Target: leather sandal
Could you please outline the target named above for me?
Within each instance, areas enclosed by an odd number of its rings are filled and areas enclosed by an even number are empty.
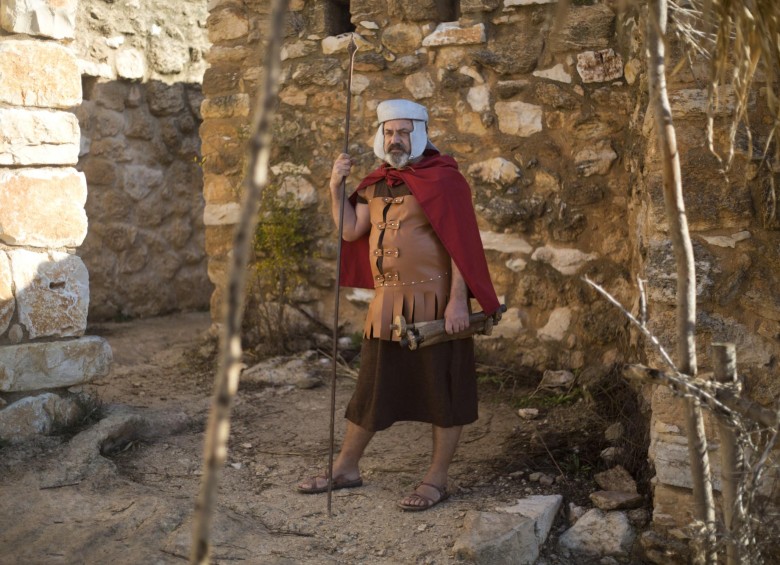
[[[305,482],[297,485],[297,492],[304,494],[317,494],[327,492],[328,486],[327,475],[322,474],[311,478],[307,481],[308,487]],[[361,477],[354,479],[348,479],[343,476],[338,476],[333,479],[331,490],[335,491],[340,489],[360,487],[364,484]],[[321,478],[325,482],[324,486],[318,487],[317,485]]]
[[[403,511],[425,511],[442,502],[448,499],[449,497],[446,487],[442,487],[426,482],[421,482],[412,493],[397,503],[398,505]],[[418,493],[416,489],[423,485],[435,489],[439,495],[438,499],[433,499],[422,494]],[[422,501],[424,504],[404,504],[403,500],[410,499],[414,501]]]

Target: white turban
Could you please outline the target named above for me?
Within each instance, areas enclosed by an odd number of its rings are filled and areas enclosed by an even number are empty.
[[[401,119],[407,119],[413,121],[413,130],[410,135],[411,146],[410,161],[420,157],[427,147],[436,148],[428,141],[427,132],[428,113],[424,106],[405,99],[394,99],[381,102],[377,107],[377,113],[379,124],[374,141],[374,151],[378,158],[385,160],[383,124],[387,121]]]

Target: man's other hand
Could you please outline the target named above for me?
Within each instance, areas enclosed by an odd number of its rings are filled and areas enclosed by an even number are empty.
[[[457,333],[466,329],[469,327],[469,315],[466,302],[462,300],[450,300],[445,309],[444,315],[445,323],[445,331],[449,334]]]

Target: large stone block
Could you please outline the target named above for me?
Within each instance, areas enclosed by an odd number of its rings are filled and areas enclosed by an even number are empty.
[[[74,114],[68,112],[9,108],[0,108],[0,165],[75,165],[78,161],[80,145],[80,130],[78,120]]]
[[[111,348],[105,339],[93,335],[74,340],[39,343],[30,343],[0,347],[0,392],[17,392],[66,387],[88,382],[108,374],[112,360]]]
[[[598,4],[591,6],[571,6],[566,18],[559,32],[550,39],[554,51],[564,51],[586,49],[602,49],[608,46],[610,40],[613,36],[615,31],[615,13],[607,6],[603,4]]]
[[[420,47],[422,36],[419,26],[405,23],[399,23],[388,27],[384,30],[381,40],[382,44],[394,53],[409,53],[413,52]]]
[[[15,300],[13,294],[13,282],[10,262],[5,252],[0,251],[0,335],[4,334],[8,328],[15,311]]]
[[[481,512],[469,510],[464,519],[463,531],[454,544],[453,551],[458,559],[485,565],[489,564],[502,565],[506,564],[529,565],[535,563],[539,555],[539,545],[536,537],[534,519],[524,516],[493,512]]]
[[[0,241],[13,245],[25,245],[37,247],[78,247],[87,234],[87,218],[84,209],[87,193],[87,188],[84,175],[74,169],[41,168],[34,169],[0,170]]]
[[[30,40],[0,42],[0,102],[12,105],[57,108],[68,108],[79,104],[82,99],[81,74],[75,54],[64,46],[54,43]]]
[[[62,398],[53,393],[49,392],[35,396],[27,397],[17,401],[0,411],[0,440],[12,442],[18,442],[33,438],[42,434],[48,434],[57,426],[69,426],[76,423],[84,415],[77,402],[71,398]]]
[[[438,25],[434,32],[424,38],[422,44],[424,46],[465,45],[486,43],[486,38],[485,25],[481,23],[472,26],[462,27],[456,22],[446,22]]]
[[[19,323],[25,327],[31,339],[42,337],[66,337],[82,335],[85,331],[89,298],[89,285],[88,272],[80,257],[62,252],[38,253],[20,249],[8,252],[11,263],[18,313]]]
[[[0,25],[5,30],[16,33],[49,37],[57,39],[74,38],[78,0],[4,0],[0,4]]]
[[[534,105],[519,101],[512,101],[510,102],[496,102],[495,109],[499,123],[499,130],[504,133],[524,137],[528,137],[538,132],[542,131],[542,119],[543,111],[541,106]]]

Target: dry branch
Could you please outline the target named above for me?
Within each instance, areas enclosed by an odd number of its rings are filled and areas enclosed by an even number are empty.
[[[267,184],[271,142],[271,123],[277,97],[280,68],[280,56],[287,0],[274,0],[271,15],[270,35],[266,50],[264,67],[266,72],[259,98],[252,136],[250,140],[248,175],[239,221],[236,227],[225,302],[224,322],[221,329],[219,360],[205,440],[203,476],[195,510],[190,562],[199,565],[208,563],[210,554],[209,530],[212,516],[216,503],[219,473],[226,459],[232,401],[238,387],[242,352],[240,334],[242,322],[246,273],[261,193]]]
[[[696,304],[696,289],[693,250],[688,229],[683,198],[680,161],[666,84],[665,49],[664,40],[667,21],[667,0],[650,0],[648,8],[647,42],[648,74],[650,89],[650,98],[654,111],[657,140],[662,157],[663,177],[663,190],[666,214],[676,262],[677,282],[677,353],[680,372],[695,377],[697,370],[695,342]],[[686,403],[686,425],[689,441],[689,459],[691,469],[696,516],[705,526],[705,547],[701,557],[703,563],[717,563],[715,517],[715,507],[706,437],[702,413],[698,400],[689,398]]]

